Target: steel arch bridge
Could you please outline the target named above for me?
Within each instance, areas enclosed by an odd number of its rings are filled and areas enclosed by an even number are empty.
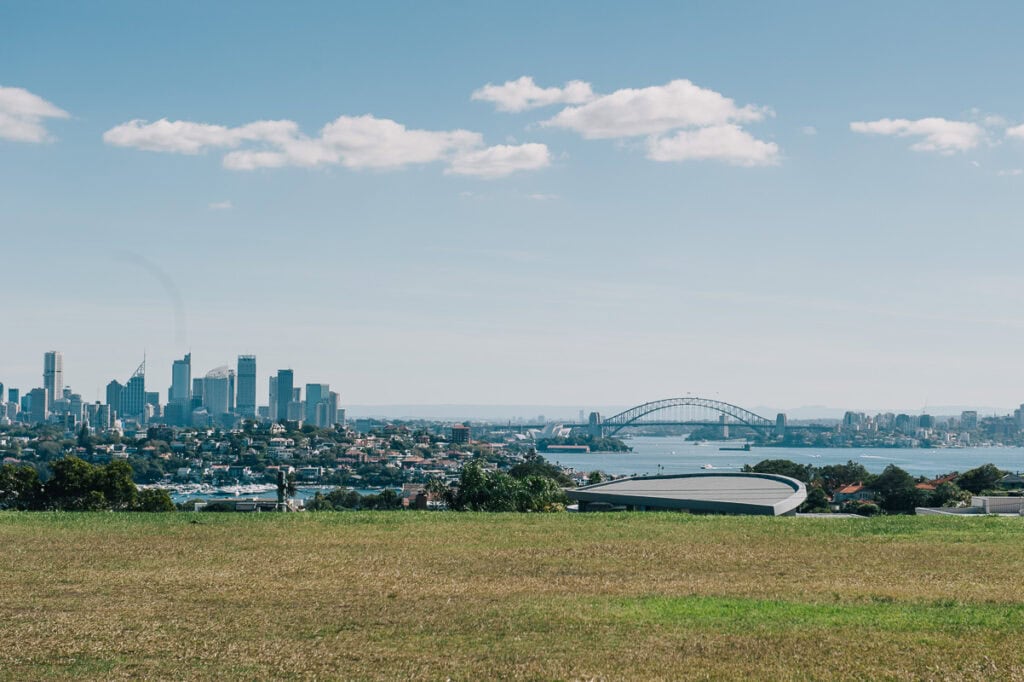
[[[725,425],[750,427],[762,433],[769,431],[775,426],[775,422],[736,405],[716,400],[697,397],[685,397],[658,400],[639,405],[602,420],[594,426],[600,426],[603,432],[612,435],[629,426],[718,426]]]

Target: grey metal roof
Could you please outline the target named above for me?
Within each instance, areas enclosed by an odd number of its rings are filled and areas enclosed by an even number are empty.
[[[806,488],[802,482],[781,475],[750,473],[709,473],[629,478],[586,486],[565,491],[569,498],[581,502],[604,502],[609,504],[724,513],[757,514],[777,515],[792,512],[806,499]]]

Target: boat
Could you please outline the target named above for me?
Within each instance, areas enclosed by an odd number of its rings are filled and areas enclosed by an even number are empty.
[[[701,466],[701,469],[707,470],[714,469],[716,468],[711,464],[705,464]]]
[[[719,448],[720,451],[745,451],[749,452],[751,449],[751,444],[747,443],[740,447],[736,447],[724,446]]]

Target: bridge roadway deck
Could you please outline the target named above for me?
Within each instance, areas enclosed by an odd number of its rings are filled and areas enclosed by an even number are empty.
[[[612,423],[605,423],[601,425],[609,429],[618,429],[653,426],[719,427],[723,425],[721,421],[644,421],[623,425]],[[835,425],[813,424],[801,424],[795,425],[787,424],[786,430],[832,431]],[[502,424],[490,422],[486,424],[495,428],[510,428],[515,430],[534,429],[542,429],[550,424]],[[737,421],[729,421],[723,424],[732,428],[774,429],[774,424],[762,426],[753,426]],[[579,429],[585,429],[590,427],[590,423],[574,423],[552,422],[566,428]]]

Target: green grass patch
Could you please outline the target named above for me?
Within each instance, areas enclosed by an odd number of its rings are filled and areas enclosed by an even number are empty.
[[[689,516],[678,514],[547,515],[356,512],[313,514],[0,514],[0,679],[152,678],[189,679],[930,679],[1024,679],[1024,601],[1018,570],[1024,563],[1024,521],[1010,518],[891,517],[861,520]]]

